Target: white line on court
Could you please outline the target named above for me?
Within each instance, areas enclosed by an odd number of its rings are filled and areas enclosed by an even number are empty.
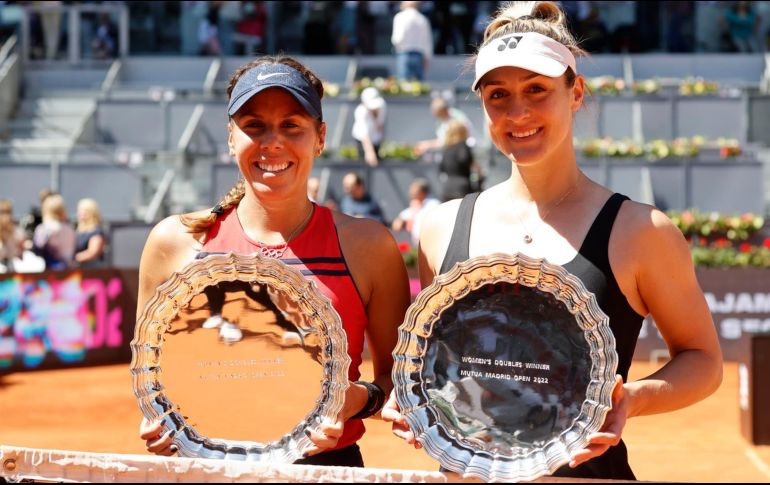
[[[746,455],[759,471],[769,478],[770,478],[770,466],[767,465],[754,450],[750,448],[746,448],[745,453]]]

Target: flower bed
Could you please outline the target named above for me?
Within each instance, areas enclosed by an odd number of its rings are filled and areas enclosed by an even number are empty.
[[[693,262],[696,267],[715,267],[719,268],[740,267],[770,268],[770,237],[761,237],[765,221],[763,217],[748,213],[740,215],[723,215],[716,213],[701,213],[694,210],[679,212],[667,212],[668,217],[678,227],[690,244]],[[407,268],[415,268],[417,264],[417,248],[406,242],[400,242],[399,248]]]

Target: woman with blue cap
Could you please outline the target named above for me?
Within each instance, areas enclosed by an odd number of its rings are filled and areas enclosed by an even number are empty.
[[[473,90],[479,95],[488,123],[488,132],[497,149],[513,163],[509,180],[480,192],[440,205],[424,221],[420,239],[419,268],[422,285],[428,285],[434,276],[449,271],[456,263],[480,255],[521,253],[560,265],[582,280],[609,318],[619,359],[612,407],[600,431],[589,436],[588,446],[572,455],[569,463],[556,471],[556,475],[591,478],[634,479],[621,436],[627,418],[671,411],[690,405],[713,393],[721,382],[722,358],[712,318],[694,272],[688,246],[681,233],[661,211],[611,191],[585,176],[576,163],[572,127],[575,114],[584,102],[585,81],[578,73],[574,56],[584,54],[565,26],[565,15],[554,2],[517,2],[501,11],[485,30],[484,40],[476,58]],[[633,382],[627,380],[634,349],[645,316],[652,316],[667,345],[672,359],[654,374]],[[391,396],[382,416],[392,422],[395,434],[419,446]]]
[[[391,386],[392,351],[397,339],[397,327],[401,322],[410,297],[406,272],[398,247],[386,228],[375,221],[350,217],[314,203],[307,197],[307,183],[314,160],[323,150],[326,132],[321,103],[323,89],[321,81],[302,64],[288,57],[262,57],[240,68],[232,77],[228,86],[228,146],[239,167],[242,178],[213,209],[168,218],[159,223],[150,234],[141,259],[138,305],[140,311],[156,289],[175,272],[203,253],[231,252],[278,258],[306,274],[329,299],[341,318],[348,342],[350,386],[337,422],[322,426],[322,432],[309,435],[315,446],[300,463],[326,465],[364,466],[356,441],[365,433],[362,419],[378,413]],[[150,423],[144,420],[140,432],[150,452],[169,455],[177,451],[169,432],[162,434],[158,423]],[[372,358],[375,378],[373,382],[359,381],[365,333]],[[231,328],[226,337],[237,340],[238,336]]]

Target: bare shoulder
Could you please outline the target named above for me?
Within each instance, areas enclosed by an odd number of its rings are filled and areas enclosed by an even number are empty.
[[[182,222],[180,215],[172,215],[162,220],[155,225],[149,235],[145,248],[145,252],[155,250],[164,251],[183,248],[195,244],[199,239],[199,235],[191,233]]]
[[[406,281],[406,272],[401,254],[394,238],[387,227],[377,221],[370,219],[352,217],[338,212],[332,211],[341,249],[353,278],[366,304],[379,285],[397,282],[402,278]]]
[[[384,225],[372,219],[364,218],[358,218],[347,215],[337,211],[332,211],[334,222],[337,229],[341,244],[345,245],[353,243],[357,246],[362,245],[366,246],[372,244],[377,245],[381,244],[387,239],[392,239],[390,232]]]
[[[155,225],[148,237],[142,253],[139,272],[140,282],[138,304],[139,309],[143,308],[144,303],[155,290],[159,286],[188,263],[194,259],[196,252],[200,250],[200,234],[191,233],[181,220],[181,216],[176,215],[165,218]]]
[[[641,271],[663,271],[675,268],[682,269],[691,265],[689,246],[681,232],[661,210],[649,205],[628,200],[622,206],[612,233],[610,248],[610,257],[613,268],[621,269],[621,278],[623,273],[637,281]]]
[[[420,234],[420,249],[433,273],[437,274],[449,245],[460,205],[462,199],[457,199],[445,202],[431,209],[429,213],[423,218],[422,226]]]
[[[622,223],[619,228],[619,234],[628,247],[656,245],[665,244],[673,239],[679,240],[683,238],[682,234],[665,213],[653,206],[633,201],[626,201],[621,208],[619,218]]]

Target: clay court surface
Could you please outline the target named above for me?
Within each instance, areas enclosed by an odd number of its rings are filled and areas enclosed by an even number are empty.
[[[138,437],[138,426],[141,416],[132,392],[128,364],[67,370],[28,372],[0,376],[0,444],[15,446],[111,453],[145,454],[144,444]],[[719,390],[706,400],[687,409],[668,414],[633,419],[627,425],[624,436],[630,450],[631,464],[640,480],[691,482],[770,482],[770,446],[752,446],[741,436],[738,400],[738,372],[736,363],[726,363],[724,381]],[[421,450],[414,450],[391,435],[389,426],[379,421],[368,420],[368,433],[360,443],[368,467],[437,470],[438,465]],[[654,365],[637,360],[632,366],[631,378],[639,378],[654,370]],[[363,368],[366,379],[371,365],[365,361]],[[276,413],[281,411],[281,401],[276,399]]]

